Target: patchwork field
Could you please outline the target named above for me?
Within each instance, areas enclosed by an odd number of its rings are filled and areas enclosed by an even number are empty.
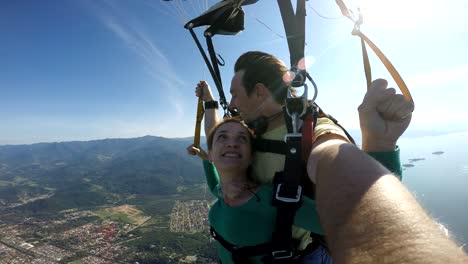
[[[99,217],[104,218],[110,219],[116,221],[127,223],[135,225],[141,225],[147,221],[152,218],[150,216],[146,216],[144,213],[133,206],[129,205],[116,206],[118,207],[107,208],[96,212]]]

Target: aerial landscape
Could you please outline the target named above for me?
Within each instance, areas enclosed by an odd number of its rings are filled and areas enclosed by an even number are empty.
[[[207,214],[212,196],[203,183],[201,164],[196,160],[181,152],[188,141],[147,136],[143,138],[25,145],[0,147],[1,180],[0,185],[0,263],[209,263],[216,260],[215,248],[209,236]],[[177,162],[182,164],[176,172],[167,169],[171,158],[178,157]],[[166,179],[177,175],[178,179],[173,184]],[[168,157],[163,163],[160,159],[161,154]],[[167,146],[180,146],[173,151]],[[64,150],[72,155],[66,156]]]
[[[436,1],[430,0],[259,1],[255,0],[91,0],[69,1],[44,0],[40,1],[0,1],[0,30],[2,37],[0,72],[0,264],[80,264],[221,263],[223,247],[211,237],[209,213],[217,199],[210,191],[202,162],[199,157],[187,155],[188,146],[197,141],[205,151],[211,113],[220,117],[251,112],[257,117],[251,124],[274,121],[283,111],[268,117],[263,102],[272,103],[271,91],[266,93],[268,100],[248,105],[257,93],[242,89],[235,68],[239,56],[254,51],[272,54],[286,64],[288,70],[281,82],[292,73],[309,81],[293,89],[299,94],[304,91],[304,101],[315,102],[354,137],[357,146],[364,149],[365,133],[361,107],[372,92],[370,80],[385,79],[388,96],[410,95],[413,114],[403,117],[408,123],[396,122],[399,133],[392,133],[387,121],[383,127],[373,121],[385,118],[383,99],[371,107],[374,119],[367,123],[368,129],[383,133],[397,153],[394,166],[402,169],[401,182],[443,233],[461,252],[468,253],[468,217],[465,206],[468,201],[468,105],[466,101],[468,77],[468,39],[467,0]],[[217,9],[206,24],[201,22],[192,29],[194,19]],[[244,231],[237,218],[231,217],[217,221],[227,227],[227,219]],[[197,94],[197,85],[206,81],[209,93]],[[242,190],[252,198],[255,183]],[[284,18],[285,2],[294,23]],[[254,150],[247,171],[258,161]],[[227,195],[218,185],[215,194]],[[268,162],[268,170],[281,163]],[[449,250],[432,250],[442,256]],[[325,218],[316,216],[318,225]],[[224,156],[243,156],[225,152]],[[397,234],[411,234],[397,229]],[[418,221],[414,216],[403,219]],[[329,212],[344,208],[335,206]],[[220,31],[212,36],[212,28]],[[324,231],[323,240],[330,238]]]

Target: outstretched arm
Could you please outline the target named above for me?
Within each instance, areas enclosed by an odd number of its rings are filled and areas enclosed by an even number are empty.
[[[200,157],[202,159],[203,163],[204,170],[207,183],[208,186],[213,195],[217,196],[218,194],[217,189],[217,185],[219,185],[219,176],[217,172],[216,168],[213,163],[208,160],[208,156],[207,154],[203,149],[194,147],[194,145],[192,144],[186,148],[189,155],[196,155]]]
[[[209,109],[205,109],[204,127],[205,131],[205,135],[208,135],[212,127],[220,121],[218,116],[217,113],[217,109],[211,108]],[[209,86],[206,82],[202,80],[197,84],[196,91],[196,95],[197,97],[201,97],[204,102],[208,102],[215,101],[215,100],[210,87]]]
[[[393,176],[381,165],[353,145],[332,137],[325,136],[318,139],[314,146],[308,161],[307,168],[309,176],[316,182],[316,197],[318,212],[333,256],[336,263],[466,263],[467,258],[457,247],[454,242],[448,239],[421,207],[411,194],[400,181]]]

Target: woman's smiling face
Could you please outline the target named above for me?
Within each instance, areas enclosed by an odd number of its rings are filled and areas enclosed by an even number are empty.
[[[250,132],[243,125],[238,122],[226,122],[217,128],[213,136],[212,147],[208,154],[210,159],[215,165],[218,170],[229,169],[233,169],[246,170],[250,164],[252,159],[251,140]]]

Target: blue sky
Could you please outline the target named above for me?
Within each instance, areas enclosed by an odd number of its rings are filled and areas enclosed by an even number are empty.
[[[0,144],[24,144],[43,142],[137,137],[147,135],[170,137],[185,137],[193,135],[196,105],[194,87],[201,78],[213,82],[188,31],[183,28],[184,21],[196,16],[217,1],[191,0],[168,2],[160,0],[55,0],[0,1]],[[450,132],[468,130],[468,88],[467,22],[465,16],[468,5],[467,0],[411,0],[362,0],[360,5],[364,15],[362,30],[388,57],[403,77],[411,91],[416,105],[410,130]],[[348,19],[340,18],[340,10],[333,0],[307,1],[306,52],[308,69],[319,86],[318,102],[325,110],[333,115],[348,128],[358,128],[357,108],[365,92],[365,83],[359,38],[350,35],[353,25]],[[245,31],[235,36],[215,36],[215,47],[227,64],[221,68],[226,95],[230,100],[228,90],[235,60],[241,53],[251,50],[260,50],[272,53],[288,63],[289,57],[284,31],[276,1],[262,0],[253,5],[245,6]],[[390,76],[377,58],[371,53],[372,76],[386,78],[393,84]],[[344,1],[354,8],[358,1]],[[325,19],[318,16],[313,9],[323,16],[338,19]]]

